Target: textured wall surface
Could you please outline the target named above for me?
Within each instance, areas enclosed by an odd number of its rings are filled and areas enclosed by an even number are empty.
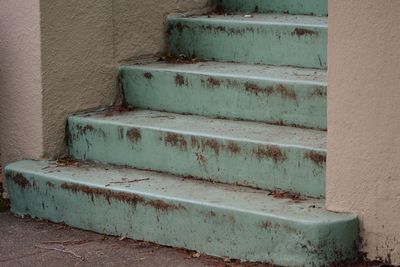
[[[120,0],[40,0],[42,40],[43,96],[44,134],[44,157],[56,157],[64,154],[64,130],[67,115],[80,110],[113,104],[116,100],[118,92],[116,88],[116,66],[120,61],[144,55],[164,52],[164,20],[166,15],[171,13],[201,10],[209,6],[210,0],[172,0],[162,1],[156,0],[142,1]]]
[[[43,117],[44,145],[45,157],[55,157],[60,156],[64,149],[64,131],[67,114],[88,108],[113,104],[116,92],[113,58],[113,34],[112,1],[106,0],[72,0],[68,1],[62,0],[41,0],[42,59],[43,81]]]
[[[2,0],[0,3],[0,154],[1,162],[6,163],[22,158],[39,158],[42,154],[43,149],[42,134],[42,107],[41,66],[39,0]]]
[[[329,209],[337,211],[350,211],[358,214],[362,224],[363,249],[370,259],[380,258],[400,265],[400,102],[400,0],[354,0],[350,1],[330,0],[329,21],[329,55],[328,124],[327,203]]]

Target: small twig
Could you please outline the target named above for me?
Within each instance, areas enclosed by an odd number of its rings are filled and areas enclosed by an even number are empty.
[[[120,181],[110,182],[110,184],[119,184],[132,183],[142,181],[146,181],[151,179],[149,178],[146,178],[142,179],[138,179],[132,180]]]
[[[94,240],[83,239],[85,240],[74,240],[58,241],[45,241],[41,243],[46,244],[56,244],[67,245],[78,244],[82,244],[87,243],[92,241]]]
[[[48,250],[52,250],[72,255],[77,258],[81,259],[83,261],[84,259],[85,258],[68,249],[66,249],[63,247],[61,248],[47,247],[36,245],[35,246],[36,248]]]

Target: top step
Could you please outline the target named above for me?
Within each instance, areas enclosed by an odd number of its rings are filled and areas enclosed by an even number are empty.
[[[305,15],[328,16],[328,0],[218,0],[218,11],[230,13],[279,13],[292,14]]]

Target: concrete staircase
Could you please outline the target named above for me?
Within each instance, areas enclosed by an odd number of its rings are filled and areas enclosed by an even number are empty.
[[[250,261],[261,261],[287,266],[326,266],[358,258],[358,221],[355,215],[330,212],[324,209],[326,153],[326,92],[327,0],[219,0],[216,12],[209,15],[188,17],[171,15],[167,20],[170,54],[164,61],[120,67],[120,81],[124,95],[124,107],[105,109],[73,115],[68,120],[69,153],[76,161],[22,161],[7,166],[5,170],[13,213],[47,219],[98,232],[155,242],[161,244],[191,249],[204,253]]]

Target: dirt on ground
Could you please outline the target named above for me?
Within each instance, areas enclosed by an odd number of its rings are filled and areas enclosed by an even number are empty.
[[[80,230],[65,225],[52,223],[29,218],[16,217],[7,211],[0,213],[0,266],[4,267],[11,266],[109,266],[129,266],[152,267],[163,266],[170,267],[201,267],[205,266],[222,267],[234,266],[253,267],[273,267],[273,265],[257,263],[243,263],[226,259],[207,256],[191,251],[162,246],[147,242],[130,240],[118,237],[113,237]],[[361,263],[353,265],[346,265],[351,267],[372,266],[385,266],[378,264]]]

